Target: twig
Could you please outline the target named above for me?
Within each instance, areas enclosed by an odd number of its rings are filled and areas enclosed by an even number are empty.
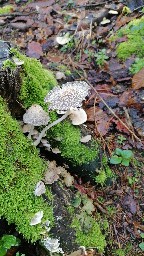
[[[115,225],[113,223],[114,230],[118,243],[119,248],[121,248],[121,247],[118,235],[118,231],[116,229]]]
[[[35,13],[33,14],[37,14],[37,12],[35,11],[27,13],[20,13],[16,12],[10,13],[0,14],[0,17],[9,17],[22,16],[30,16],[28,15]]]
[[[108,105],[105,101],[99,94],[96,89],[92,86],[90,82],[86,79],[86,81],[89,85],[95,92],[96,94],[104,104],[109,110],[119,121],[133,136],[134,138],[141,142],[141,139],[137,137],[137,135],[131,130],[129,128],[115,113]]]
[[[93,202],[93,203],[102,213],[106,214],[108,212],[97,202]]]
[[[77,8],[81,8],[85,7],[86,8],[93,7],[97,7],[103,5],[107,4],[106,3],[106,2],[102,2],[100,3],[88,4],[82,5],[78,5],[74,6]],[[110,1],[106,1],[109,2],[113,2],[111,0]]]

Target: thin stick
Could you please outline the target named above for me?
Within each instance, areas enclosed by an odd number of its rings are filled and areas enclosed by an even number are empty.
[[[129,128],[115,113],[108,105],[105,101],[99,94],[96,89],[92,86],[90,82],[86,79],[86,81],[89,85],[95,92],[100,99],[109,110],[119,121],[133,136],[134,138],[141,142],[141,139],[137,137],[137,135],[131,130]]]

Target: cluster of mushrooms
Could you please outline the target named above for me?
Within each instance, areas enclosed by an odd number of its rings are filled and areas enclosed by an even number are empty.
[[[41,132],[33,144],[36,146],[40,143],[41,139],[45,136],[46,132],[52,127],[68,117],[71,121],[73,125],[79,125],[85,123],[87,120],[87,115],[85,111],[81,108],[82,104],[82,102],[86,97],[89,93],[90,86],[85,82],[83,81],[76,81],[74,82],[66,82],[68,83],[62,85],[62,87],[58,86],[54,87],[47,95],[44,100],[45,103],[48,103],[48,111],[55,110],[56,110],[58,114],[62,114],[62,116],[55,121],[49,124],[48,123],[50,122],[50,118],[48,112],[44,111],[42,107],[40,105],[34,104],[29,108],[23,116],[23,122],[30,125],[30,129],[28,137],[30,138],[33,133],[35,125],[36,126],[45,126],[45,127]]]

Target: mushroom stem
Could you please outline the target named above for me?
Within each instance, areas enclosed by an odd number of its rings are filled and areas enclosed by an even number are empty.
[[[32,135],[34,129],[34,125],[31,125],[30,130],[28,136],[29,139],[31,139],[31,135]]]
[[[52,127],[56,125],[62,121],[62,120],[66,119],[69,114],[70,114],[70,110],[68,110],[64,115],[52,123],[48,125],[43,129],[39,135],[39,136],[35,142],[34,141],[33,145],[37,146],[40,142],[42,138],[45,134],[45,132],[51,128]]]

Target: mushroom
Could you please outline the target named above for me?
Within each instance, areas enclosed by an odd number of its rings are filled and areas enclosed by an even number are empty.
[[[87,115],[85,111],[81,108],[77,109],[79,108],[70,108],[70,113],[69,117],[72,122],[73,125],[78,125],[82,124],[87,121]]]
[[[36,184],[36,186],[34,192],[35,196],[40,196],[46,192],[46,190],[44,182],[40,181]]]
[[[52,253],[63,253],[62,248],[58,247],[60,246],[59,240],[57,239],[52,238],[48,237],[44,239],[43,238],[42,242],[46,249],[50,251]]]
[[[114,10],[111,10],[107,13],[114,15],[118,15],[118,11]]]
[[[68,42],[72,40],[72,35],[71,37],[68,31],[66,34],[65,32],[65,34],[60,36],[60,35],[56,37],[56,40],[58,44],[63,45],[67,44]]]
[[[107,17],[104,17],[100,24],[103,25],[110,23],[110,20],[108,19],[105,18]]]
[[[36,126],[47,125],[49,121],[50,117],[49,119],[48,113],[44,111],[42,107],[39,105],[35,104],[31,106],[26,112],[23,116],[23,119],[24,123],[32,125],[31,126],[30,131],[28,135],[28,138],[31,138],[32,133],[33,135],[34,126]]]
[[[37,225],[37,224],[41,223],[41,219],[43,218],[43,211],[38,211],[40,212],[37,212],[31,220],[30,223],[31,226]]]
[[[89,92],[90,87],[89,86],[86,82],[82,81],[77,81],[73,82],[66,82],[68,83],[62,85],[62,88],[58,86],[57,86],[47,94],[44,101],[49,104],[49,110],[57,110],[58,113],[63,113],[63,116],[58,119],[52,123],[45,127],[39,135],[38,139],[34,142],[35,147],[36,146],[40,143],[40,141],[48,129],[49,129],[60,122],[65,119],[69,116],[72,121],[73,125],[78,125],[83,123],[87,120],[87,116],[84,110],[82,109],[77,109],[82,106],[82,102],[88,94]],[[83,115],[82,116],[82,117],[79,116]]]

